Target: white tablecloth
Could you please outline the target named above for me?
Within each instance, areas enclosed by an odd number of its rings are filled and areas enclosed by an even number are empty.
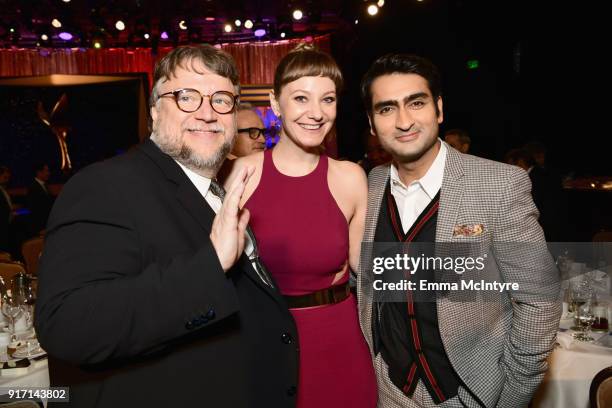
[[[48,388],[50,384],[47,361],[46,359],[36,363],[32,362],[32,366],[28,367],[28,373],[16,376],[4,376],[0,375],[0,388],[13,388],[15,389],[23,387],[32,388]]]
[[[612,348],[608,348],[581,343],[573,342],[568,349],[559,347],[554,350],[549,359],[549,369],[533,400],[533,408],[589,408],[589,391],[592,380],[599,371],[612,365]],[[608,333],[603,336],[610,336]]]

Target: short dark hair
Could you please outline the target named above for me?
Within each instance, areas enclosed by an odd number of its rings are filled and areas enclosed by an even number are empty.
[[[378,77],[395,73],[408,74],[416,74],[424,78],[427,82],[434,101],[436,103],[441,95],[441,78],[438,68],[430,61],[426,58],[410,54],[387,54],[377,59],[365,74],[361,82],[361,95],[367,111],[370,115],[372,108],[372,100],[371,85]],[[439,113],[437,102],[435,105],[436,112],[439,116]]]
[[[199,73],[194,66],[195,61],[203,64],[207,69],[216,74],[229,79],[234,86],[238,95],[240,90],[239,73],[234,60],[230,54],[215,47],[207,44],[197,45],[182,46],[174,49],[158,61],[155,67],[153,79],[153,86],[150,98],[150,106],[154,106],[158,99],[158,87],[161,82],[168,80],[175,75],[177,68],[179,67]]]
[[[42,171],[46,165],[48,168],[48,163],[44,161],[37,161],[32,164],[32,169],[35,175],[40,171]]]
[[[444,137],[445,137],[449,135],[456,135],[459,137],[459,141],[464,144],[469,144],[471,143],[471,139],[469,136],[468,132],[462,129],[454,128],[456,129],[450,129],[446,131],[445,130]]]
[[[507,152],[504,158],[506,163],[511,164],[517,164],[520,160],[524,161],[527,166],[533,166],[535,163],[531,155],[524,149],[519,148],[515,148]]]

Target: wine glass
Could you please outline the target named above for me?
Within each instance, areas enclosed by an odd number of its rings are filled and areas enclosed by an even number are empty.
[[[21,315],[24,311],[23,304],[19,302],[19,300],[12,296],[7,292],[2,293],[1,306],[1,311],[8,319],[9,317],[11,336],[11,342],[16,339],[15,328],[15,319]]]

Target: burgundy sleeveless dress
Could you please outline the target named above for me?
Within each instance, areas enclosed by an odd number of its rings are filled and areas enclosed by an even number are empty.
[[[261,179],[258,186],[245,205],[251,213],[250,224],[257,238],[260,256],[274,278],[283,295],[301,295],[330,287],[336,273],[341,270],[348,258],[349,240],[348,224],[329,189],[327,180],[328,158],[322,155],[316,168],[310,174],[300,177],[287,176],[277,171],[272,159],[272,150],[265,150]],[[302,309],[290,309],[298,328],[300,352],[300,365],[298,391],[298,408],[375,408],[377,399],[376,382],[369,351],[360,329],[358,321],[356,301],[352,294],[347,299],[336,304]],[[345,283],[348,278],[348,274],[334,285]]]

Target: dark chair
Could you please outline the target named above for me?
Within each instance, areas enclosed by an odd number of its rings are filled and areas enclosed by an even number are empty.
[[[591,408],[612,408],[612,366],[604,369],[597,373],[591,383],[589,395],[590,405]]]

